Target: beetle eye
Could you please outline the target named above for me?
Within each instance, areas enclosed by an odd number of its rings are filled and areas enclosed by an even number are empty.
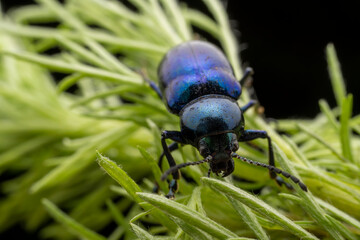
[[[239,146],[237,138],[235,134],[231,133],[231,140],[230,149],[232,152],[236,152],[238,150]]]
[[[237,141],[233,141],[235,142],[232,142],[231,146],[231,150],[232,152],[236,152],[238,150],[239,146],[238,142]]]
[[[205,157],[211,154],[210,152],[209,145],[209,141],[208,137],[204,137],[206,138],[202,138],[199,142],[198,149],[200,154],[204,157]]]
[[[207,146],[205,145],[200,145],[199,149],[200,155],[205,156],[211,155],[210,154],[210,152]]]

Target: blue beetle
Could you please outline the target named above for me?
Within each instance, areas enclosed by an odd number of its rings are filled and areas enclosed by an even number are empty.
[[[172,199],[178,188],[177,181],[180,177],[179,169],[190,165],[195,165],[208,162],[210,166],[208,176],[213,172],[217,175],[221,173],[223,178],[234,172],[234,163],[233,158],[237,158],[248,163],[267,168],[271,178],[276,179],[279,185],[285,184],[288,188],[292,188],[290,184],[284,182],[277,174],[281,174],[298,184],[306,192],[307,186],[297,178],[275,167],[273,150],[271,140],[266,131],[256,130],[245,130],[243,113],[256,103],[252,101],[240,108],[237,101],[241,94],[241,85],[253,72],[251,68],[247,68],[243,77],[238,81],[235,77],[231,65],[220,49],[209,43],[202,41],[189,41],[176,46],[169,51],[162,60],[158,68],[159,86],[150,81],[151,86],[163,100],[170,112],[179,116],[181,121],[181,131],[162,131],[161,143],[164,151],[159,160],[160,169],[164,155],[167,159],[171,168],[163,174],[161,179],[165,180],[170,173],[174,177],[170,182],[167,197]],[[267,139],[269,152],[269,165],[253,161],[240,156],[236,152],[239,147],[238,142],[249,141],[258,138]],[[204,159],[196,162],[190,162],[177,165],[170,152],[178,149],[178,144],[189,144],[197,148]],[[176,142],[168,146],[164,140],[170,139]]]

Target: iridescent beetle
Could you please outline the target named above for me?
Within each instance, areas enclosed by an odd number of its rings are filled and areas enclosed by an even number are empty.
[[[161,179],[165,180],[170,173],[173,177],[169,184],[169,192],[166,196],[171,199],[178,188],[177,181],[180,177],[179,169],[190,165],[195,165],[208,162],[210,167],[208,173],[208,177],[212,171],[217,175],[221,173],[223,178],[234,171],[234,157],[248,163],[269,169],[270,177],[277,181],[279,185],[285,184],[288,188],[292,187],[276,174],[281,174],[299,185],[306,192],[307,186],[294,176],[275,167],[274,157],[271,140],[266,131],[258,130],[245,130],[243,113],[256,103],[252,101],[240,108],[237,101],[241,94],[241,85],[252,73],[252,68],[247,68],[242,79],[238,81],[234,76],[232,68],[223,53],[218,48],[211,44],[203,41],[189,41],[172,48],[165,56],[159,65],[158,73],[160,88],[151,81],[150,85],[165,102],[169,111],[179,116],[181,121],[181,131],[162,131],[161,142],[164,151],[158,162],[161,169],[163,155],[167,158],[170,168],[163,174]],[[269,165],[247,159],[236,154],[239,142],[250,141],[258,138],[267,139],[269,152]],[[204,159],[200,161],[184,163],[177,165],[170,152],[178,149],[178,144],[189,144],[197,148]],[[171,138],[175,143],[168,146],[164,140]]]

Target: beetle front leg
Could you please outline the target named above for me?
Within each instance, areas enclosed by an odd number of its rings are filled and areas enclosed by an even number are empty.
[[[176,142],[169,144],[168,146],[170,153],[173,151],[178,149],[179,148],[179,144]],[[158,160],[158,165],[161,171],[162,171],[162,165],[163,159],[165,155],[165,152],[163,151]],[[159,186],[157,182],[155,182],[155,187],[154,185],[153,191],[154,193],[158,193],[159,191]]]
[[[182,136],[181,132],[175,131],[163,131],[162,134],[161,139],[161,143],[163,148],[164,154],[166,157],[168,161],[170,168],[176,165],[176,163],[172,155],[171,156],[171,151],[165,140],[170,139],[178,143],[185,144],[187,144],[186,143]],[[174,194],[176,193],[178,189],[178,185],[177,181],[180,177],[180,172],[179,170],[172,173],[173,179],[170,181],[169,186],[169,193],[165,196],[168,198],[174,198]]]
[[[168,147],[170,151],[171,152],[177,150],[179,148],[179,144],[177,142],[173,142],[175,143],[170,143],[172,144],[168,145]],[[165,156],[165,152],[163,151],[158,160],[158,165],[161,170],[162,170],[162,165],[163,157]]]
[[[268,135],[266,131],[260,130],[245,130],[240,136],[238,140],[241,141],[250,141],[259,138],[265,139],[266,138],[268,142],[268,143],[269,165],[275,167],[274,155],[273,150],[271,138]],[[284,184],[288,189],[292,189],[292,186],[284,181],[281,177],[277,176],[275,172],[269,171],[270,176],[271,178],[276,180],[277,183],[281,186]]]

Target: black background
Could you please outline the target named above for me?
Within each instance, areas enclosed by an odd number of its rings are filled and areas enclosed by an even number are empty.
[[[358,72],[360,61],[360,39],[358,35],[360,19],[357,6],[342,2],[328,2],[323,5],[312,5],[293,2],[287,4],[253,1],[240,1],[235,0],[227,2],[227,11],[231,20],[232,27],[241,43],[241,59],[245,65],[253,67],[255,71],[254,84],[258,99],[265,108],[266,117],[277,118],[314,117],[319,111],[318,100],[322,98],[327,99],[331,107],[335,107],[335,102],[327,70],[327,65],[325,57],[325,47],[330,42],[334,43],[339,58],[342,66],[343,74],[346,80],[348,91],[354,94],[354,114],[360,112],[360,82],[358,78]],[[29,0],[1,0],[3,11],[15,6],[34,3]],[[22,236],[23,232],[21,228],[15,227],[8,232],[8,236],[14,238]],[[187,0],[189,5],[207,12],[206,8],[200,0],[193,1]],[[36,233],[32,237],[36,240]],[[31,240],[31,235],[26,237]]]

